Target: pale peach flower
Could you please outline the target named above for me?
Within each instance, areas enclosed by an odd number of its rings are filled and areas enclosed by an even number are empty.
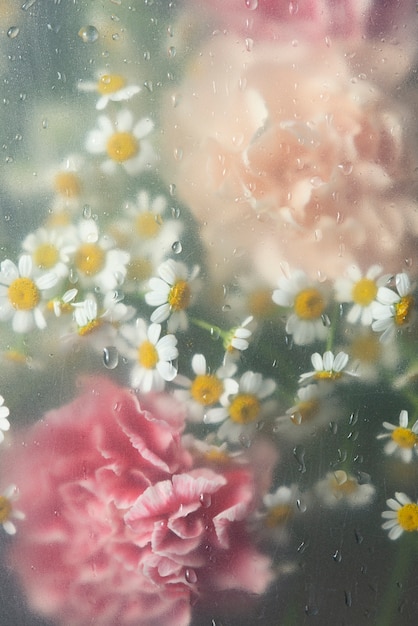
[[[341,42],[294,45],[256,41],[250,50],[239,38],[217,33],[191,64],[177,92],[171,93],[165,114],[164,135],[166,154],[166,173],[171,184],[175,183],[178,196],[188,205],[201,224],[201,235],[207,246],[213,268],[220,274],[232,274],[242,262],[242,257],[252,258],[264,278],[275,284],[278,263],[285,261],[314,275],[336,276],[351,262],[366,268],[372,263],[380,263],[385,271],[396,271],[413,252],[418,231],[418,208],[411,187],[414,176],[411,142],[407,140],[412,119],[400,98],[396,100],[388,93],[395,77],[387,78],[380,65],[391,52],[370,41],[359,45]],[[403,48],[410,67],[414,50]],[[366,73],[367,48],[374,56]],[[400,54],[396,45],[392,45],[394,57]],[[407,67],[401,65],[398,80]],[[375,71],[379,85],[373,81]]]

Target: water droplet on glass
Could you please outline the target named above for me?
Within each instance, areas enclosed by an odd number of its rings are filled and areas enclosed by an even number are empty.
[[[212,339],[216,341],[217,340],[219,339],[220,335],[219,329],[212,327],[210,330],[210,335]]]
[[[355,529],[354,532],[355,539],[358,544],[360,544],[363,542],[364,538],[362,534],[359,531]]]
[[[149,80],[145,80],[144,83],[145,88],[151,93],[153,92],[153,82]]]
[[[345,596],[345,603],[347,607],[351,607],[352,605],[352,595],[350,591],[346,591],[344,592]]]
[[[306,472],[305,457],[305,450],[303,446],[299,445],[297,445],[293,450],[293,454],[296,460],[299,464],[299,469],[298,467],[299,472],[304,473]]]
[[[298,10],[298,2],[295,0],[293,0],[289,2],[289,14],[292,16],[297,14]]]
[[[254,44],[254,40],[250,38],[246,38],[245,41],[246,50],[248,51],[252,51]]]
[[[97,41],[99,36],[98,30],[94,26],[90,25],[86,26],[84,26],[79,30],[78,34],[81,39],[82,39],[83,43],[93,43]]]
[[[201,493],[199,497],[199,501],[201,502],[202,506],[202,507],[207,508],[211,506],[212,499],[210,494],[205,493]]]
[[[318,188],[324,184],[324,182],[321,177],[317,176],[315,176],[310,179],[310,184],[311,184],[313,188]]]
[[[356,411],[352,413],[351,413],[348,421],[349,425],[354,425],[357,423],[358,419],[358,412]]]
[[[86,204],[87,205],[84,205],[82,214],[84,219],[90,219],[92,215],[92,211],[90,206]]]
[[[7,36],[11,39],[12,39],[16,38],[20,31],[20,29],[16,26],[11,26],[7,31]]]
[[[183,156],[183,149],[178,147],[174,149],[174,157],[176,161],[181,161]]]
[[[250,10],[256,10],[258,7],[258,0],[245,0],[245,6]]]
[[[117,348],[113,346],[108,346],[103,349],[103,363],[107,369],[114,369],[118,366],[119,356]]]
[[[176,189],[176,185],[173,183],[172,182],[169,186],[169,192],[172,197],[175,195]]]
[[[301,500],[299,499],[296,500],[296,505],[298,509],[299,510],[303,513],[306,512],[307,508],[306,504]]]
[[[251,447],[251,442],[252,444],[251,438],[243,433],[241,433],[239,437],[239,442],[242,447],[247,449]]]
[[[310,616],[314,616],[318,615],[319,611],[316,605],[311,604],[309,605],[305,605],[305,611],[306,615]]]
[[[227,304],[224,304],[221,309],[223,313],[224,312],[228,312],[231,311],[231,305]]]
[[[182,245],[180,241],[175,241],[172,245],[171,247],[173,252],[176,254],[180,254],[182,251],[183,250]]]
[[[187,582],[191,584],[195,584],[197,581],[197,577],[196,573],[193,569],[189,568],[188,567],[185,571],[185,578]]]
[[[342,555],[340,551],[338,550],[336,550],[333,555],[333,557],[332,557],[335,562],[340,563],[342,560]]]
[[[70,268],[69,272],[68,279],[71,284],[76,284],[78,281],[78,276],[76,271],[74,268]]]
[[[179,208],[177,207],[171,207],[171,213],[173,218],[175,219],[179,219],[181,212]]]
[[[328,328],[331,326],[331,321],[328,315],[324,314],[321,315],[321,320],[324,326]]]
[[[36,0],[27,0],[21,7],[21,9],[25,11],[32,7],[35,4]]]
[[[342,172],[343,174],[347,176],[351,174],[353,170],[353,164],[350,162],[346,162],[339,164],[338,167]]]
[[[169,58],[174,58],[176,55],[176,50],[175,46],[170,46],[168,49],[168,54]]]
[[[42,127],[43,129],[47,129],[48,127],[48,121],[45,117],[43,120],[42,118]]]

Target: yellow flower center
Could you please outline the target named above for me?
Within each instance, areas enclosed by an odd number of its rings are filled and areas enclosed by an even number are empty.
[[[406,324],[409,320],[411,310],[414,305],[414,299],[411,295],[407,295],[402,297],[399,302],[395,304],[395,314],[394,319],[396,324],[400,326]]]
[[[242,424],[248,424],[256,420],[260,411],[260,404],[258,398],[252,394],[246,394],[239,394],[234,398],[229,407],[229,415],[234,422]]]
[[[399,447],[406,448],[413,448],[417,444],[418,440],[418,436],[409,428],[397,427],[392,431],[391,435],[392,439]]]
[[[154,344],[147,340],[142,343],[138,349],[138,360],[141,366],[147,369],[154,369],[159,360],[158,352]]]
[[[299,403],[296,411],[290,415],[290,418],[293,423],[297,425],[307,422],[315,418],[319,411],[320,404],[317,399],[310,399],[312,400],[303,401]]]
[[[169,292],[168,298],[167,300],[171,308],[176,311],[184,310],[189,306],[191,297],[191,293],[190,288],[186,280],[178,280],[172,287]]]
[[[4,496],[0,496],[0,523],[4,523],[5,522],[10,518],[12,511],[12,506],[9,499]]]
[[[136,230],[139,236],[144,239],[150,239],[155,238],[158,234],[162,224],[162,220],[160,215],[156,215],[150,211],[148,211],[139,214],[136,220]]]
[[[126,83],[125,79],[121,76],[117,74],[105,74],[99,78],[97,86],[98,93],[102,95],[106,95],[114,93],[118,91],[124,87]]]
[[[418,530],[418,505],[414,503],[408,503],[400,508],[397,512],[397,519],[399,524],[404,530],[409,532]]]
[[[105,252],[98,245],[91,243],[84,243],[78,249],[75,256],[75,264],[78,270],[88,276],[91,276],[96,274],[103,268],[105,259]]]
[[[313,377],[317,380],[332,380],[332,381],[340,379],[342,377],[342,373],[343,372],[330,370],[328,371],[322,370],[324,371],[317,371]]]
[[[218,448],[212,447],[204,454],[204,458],[209,462],[223,464],[228,463],[230,460],[228,453]]]
[[[80,336],[84,336],[90,334],[94,331],[100,326],[102,325],[102,321],[98,319],[93,319],[85,325],[81,327],[78,328],[78,333]]]
[[[316,288],[307,288],[296,295],[294,303],[295,312],[298,317],[304,320],[311,320],[319,318],[325,310],[325,302],[321,293]]]
[[[127,279],[134,281],[144,281],[150,278],[152,274],[153,268],[152,263],[148,259],[142,258],[135,258],[128,263],[127,268]]]
[[[377,287],[374,281],[368,278],[362,278],[356,283],[355,283],[352,289],[352,296],[354,303],[355,303],[363,307],[370,305],[375,298],[377,293]]]
[[[139,147],[139,142],[130,132],[116,132],[108,139],[106,147],[107,153],[110,158],[115,161],[121,163],[133,158],[138,153]]]
[[[207,406],[213,404],[219,400],[223,390],[223,385],[220,379],[218,379],[215,375],[205,374],[203,375],[198,375],[193,382],[191,386],[191,394],[194,400],[203,405]]]
[[[284,524],[289,520],[293,513],[293,509],[291,505],[287,504],[278,504],[270,509],[267,514],[264,521],[266,526],[271,529]]]
[[[33,255],[33,258],[36,266],[42,269],[50,269],[55,266],[59,259],[59,254],[57,248],[53,244],[45,243],[38,246]]]
[[[73,172],[58,172],[54,178],[54,185],[55,191],[59,194],[68,198],[73,198],[79,196],[81,189],[81,185],[78,176]]]
[[[39,291],[34,282],[30,279],[26,277],[21,277],[14,280],[10,285],[8,289],[8,297],[13,307],[17,310],[29,310],[33,309],[38,305],[40,298]]]

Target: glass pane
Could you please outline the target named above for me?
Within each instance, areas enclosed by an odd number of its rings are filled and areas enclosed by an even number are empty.
[[[1,623],[22,626],[213,626],[369,624],[407,626],[418,621],[414,568],[418,523],[418,430],[416,290],[418,233],[416,107],[417,3],[364,0],[102,0],[23,0],[0,3],[2,95],[0,181],[0,527]]]

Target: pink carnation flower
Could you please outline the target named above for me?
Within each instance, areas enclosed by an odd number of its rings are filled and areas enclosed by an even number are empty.
[[[254,476],[248,463],[220,468],[193,467],[193,457],[180,442],[185,420],[184,408],[173,397],[163,394],[149,394],[143,398],[104,379],[91,379],[82,395],[69,404],[46,414],[45,418],[28,429],[11,444],[2,462],[2,475],[20,486],[19,507],[27,514],[10,549],[9,562],[19,576],[33,610],[66,626],[83,626],[92,623],[102,626],[187,626],[191,619],[191,599],[218,591],[263,593],[272,579],[269,558],[258,552],[252,543],[245,521],[254,508]]]
[[[386,272],[403,266],[406,258],[415,256],[418,227],[413,148],[409,139],[414,123],[401,98],[392,100],[390,93],[395,77],[399,80],[411,63],[416,46],[380,44],[370,41],[351,45],[346,42],[299,44],[256,42],[250,51],[243,42],[232,36],[218,34],[200,52],[186,74],[174,107],[168,104],[164,131],[168,180],[175,183],[178,195],[186,202],[201,224],[201,234],[206,243],[214,271],[232,276],[244,257],[255,262],[262,277],[275,285],[279,262],[287,262],[317,278],[318,273],[331,278],[342,273],[348,265],[369,266],[371,261],[381,264]],[[400,61],[394,78],[393,65],[395,59]]]
[[[372,0],[242,0],[206,0],[205,4],[213,12],[213,16],[227,28],[233,29],[246,36],[252,36],[276,39],[282,39],[289,36],[289,31],[294,35],[296,31],[305,38],[318,39],[342,34],[346,37],[359,36],[363,34],[367,26]]]

